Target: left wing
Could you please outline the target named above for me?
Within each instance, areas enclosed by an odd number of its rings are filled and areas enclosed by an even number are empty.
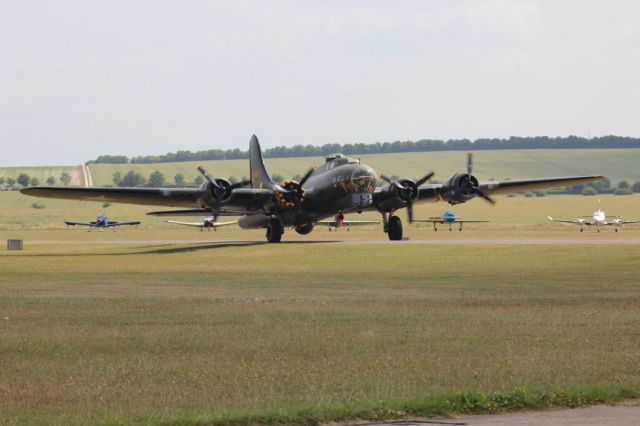
[[[89,222],[91,223],[84,222],[80,222],[64,221],[64,225],[65,224],[69,226],[86,226],[91,227],[95,226],[95,222]]]

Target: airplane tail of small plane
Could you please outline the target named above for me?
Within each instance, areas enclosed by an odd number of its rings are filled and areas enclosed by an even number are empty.
[[[253,135],[250,142],[250,174],[251,186],[254,188],[272,188],[276,185],[269,175],[266,169],[263,158],[259,142],[257,137]]]

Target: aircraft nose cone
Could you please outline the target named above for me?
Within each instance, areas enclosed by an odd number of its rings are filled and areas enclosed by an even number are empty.
[[[353,185],[353,192],[373,192],[376,184],[377,178],[376,172],[370,167],[365,165],[361,165],[354,170],[351,177],[351,181]]]

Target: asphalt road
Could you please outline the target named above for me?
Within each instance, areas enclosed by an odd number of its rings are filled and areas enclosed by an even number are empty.
[[[356,422],[348,423],[344,425],[363,426],[380,426],[384,425],[421,426],[436,425],[479,426],[594,426],[614,425],[619,426],[640,426],[640,406],[596,406],[587,408],[513,413],[494,415],[484,415],[462,416],[451,419],[419,419],[384,422]]]

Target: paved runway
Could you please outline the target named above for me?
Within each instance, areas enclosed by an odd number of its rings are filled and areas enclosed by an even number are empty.
[[[451,419],[422,419],[382,422],[360,422],[346,423],[347,425],[368,426],[396,425],[411,426],[443,425],[470,426],[582,426],[601,426],[605,425],[626,426],[638,426],[640,422],[640,406],[597,406],[587,408],[515,413],[510,413],[498,415],[484,415],[462,416]]]

